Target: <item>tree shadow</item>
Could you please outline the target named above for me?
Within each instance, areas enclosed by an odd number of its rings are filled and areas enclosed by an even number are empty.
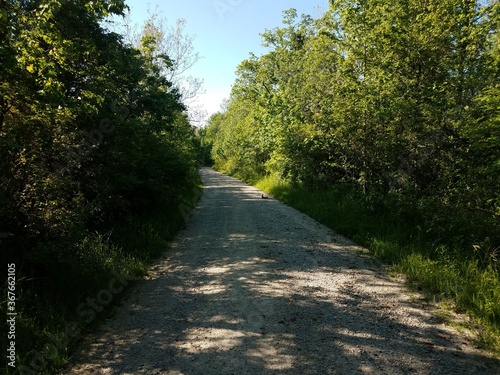
[[[155,267],[149,280],[140,284],[113,321],[106,325],[80,362],[86,362],[73,373],[132,374],[441,374],[500,374],[499,361],[475,351],[467,350],[462,339],[445,326],[429,311],[423,310],[402,293],[401,284],[387,275],[382,268],[360,253],[354,244],[334,234],[319,224],[274,200],[261,199],[258,190],[203,168],[204,195],[186,230],[175,241],[173,251],[165,261]]]

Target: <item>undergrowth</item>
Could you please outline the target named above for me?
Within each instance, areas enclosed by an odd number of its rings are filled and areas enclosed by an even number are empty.
[[[410,200],[406,197],[365,195],[344,185],[322,191],[315,191],[271,177],[265,177],[255,183],[256,187],[270,194],[279,200],[306,213],[320,222],[371,250],[373,254],[392,266],[394,271],[405,274],[409,284],[426,294],[429,299],[453,306],[455,311],[468,314],[479,328],[478,343],[500,356],[500,268],[497,260],[499,228],[493,223],[482,221],[472,213],[455,211],[436,202]]]
[[[117,303],[129,287],[146,273],[150,264],[168,249],[169,243],[178,230],[184,226],[188,209],[195,206],[200,194],[200,182],[199,178],[177,194],[174,200],[170,195],[155,211],[128,218],[104,233],[95,232],[86,234],[81,242],[66,251],[67,256],[50,259],[50,254],[54,253],[48,244],[45,249],[46,259],[38,259],[37,266],[45,269],[37,271],[41,278],[27,278],[22,276],[29,273],[30,263],[17,264],[16,307],[16,369],[11,369],[5,362],[5,356],[2,356],[7,374],[48,374],[53,373],[66,364],[68,359],[82,335],[94,329],[103,319],[111,313],[111,307]],[[2,293],[7,296],[6,284]],[[6,304],[1,304],[3,311]]]

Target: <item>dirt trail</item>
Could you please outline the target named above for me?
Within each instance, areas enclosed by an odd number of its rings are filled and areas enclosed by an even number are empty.
[[[179,234],[167,256],[154,267],[149,276],[132,291],[112,319],[91,337],[90,344],[76,356],[75,363],[65,374],[198,374],[202,375],[247,374],[424,374],[441,375],[500,374],[499,362],[474,349],[466,339],[441,323],[431,311],[422,308],[406,293],[402,282],[390,277],[354,244],[299,212],[273,199],[261,199],[261,192],[237,180],[205,168],[201,172],[204,185],[204,194],[186,229]]]

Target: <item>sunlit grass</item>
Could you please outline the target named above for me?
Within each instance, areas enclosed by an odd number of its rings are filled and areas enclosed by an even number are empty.
[[[441,217],[428,224],[413,206],[395,203],[387,198],[376,198],[365,196],[345,187],[340,187],[326,191],[314,191],[271,177],[266,177],[256,182],[255,186],[287,204],[306,213],[320,222],[366,247],[376,256],[392,266],[392,271],[404,274],[410,285],[425,293],[430,301],[440,301],[446,305],[454,307],[455,311],[467,313],[475,322],[478,343],[500,355],[500,275],[494,252],[481,250],[474,252],[462,238],[456,227],[463,218],[452,217],[447,221]],[[444,222],[449,223],[447,228],[438,226]],[[441,239],[448,234],[447,241]],[[463,243],[462,248],[456,247]]]

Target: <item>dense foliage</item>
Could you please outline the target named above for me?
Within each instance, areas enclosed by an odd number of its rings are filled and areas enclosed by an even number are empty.
[[[299,17],[293,9],[284,12],[284,26],[262,33],[263,42],[269,51],[260,57],[252,55],[239,66],[227,110],[212,117],[208,128],[204,130],[204,142],[212,145],[211,155],[216,168],[250,181],[273,178],[308,191],[337,191],[334,197],[355,195],[363,198],[371,220],[386,218],[412,229],[410,236],[428,239],[428,255],[431,260],[454,259],[463,265],[470,261],[481,263],[479,269],[498,268],[497,258],[500,250],[500,80],[500,35],[498,27],[500,4],[465,0],[353,0],[331,1],[329,9],[320,19],[315,20],[306,15]],[[491,293],[488,317],[500,325],[500,309],[490,308],[499,302],[497,292]]]
[[[204,137],[213,143],[212,156],[219,169],[250,179],[265,175],[273,175],[314,188],[326,188],[340,183],[354,186],[364,193],[397,194],[423,201],[429,199],[468,210],[498,222],[500,215],[500,197],[498,193],[500,150],[498,86],[499,71],[498,5],[480,6],[474,1],[396,1],[333,1],[329,10],[319,21],[303,15],[299,20],[294,10],[285,11],[284,27],[262,33],[264,44],[270,51],[261,57],[252,56],[240,64],[227,111],[213,117]]]
[[[175,210],[186,187],[196,180],[197,158],[196,141],[178,90],[166,77],[173,63],[170,57],[158,52],[159,41],[153,28],[143,34],[138,49],[126,44],[120,35],[107,31],[104,21],[111,15],[122,15],[126,6],[122,0],[104,0],[90,1],[6,0],[0,2],[0,240],[2,264],[16,264],[18,308],[18,360],[23,361],[23,355],[47,341],[42,332],[68,308],[76,320],[74,308],[86,295],[108,284],[112,270],[126,271],[126,260],[138,256],[136,252],[147,253],[150,249],[131,246],[123,237],[128,231],[137,234],[141,220],[168,208]],[[37,364],[45,370],[48,365]]]

